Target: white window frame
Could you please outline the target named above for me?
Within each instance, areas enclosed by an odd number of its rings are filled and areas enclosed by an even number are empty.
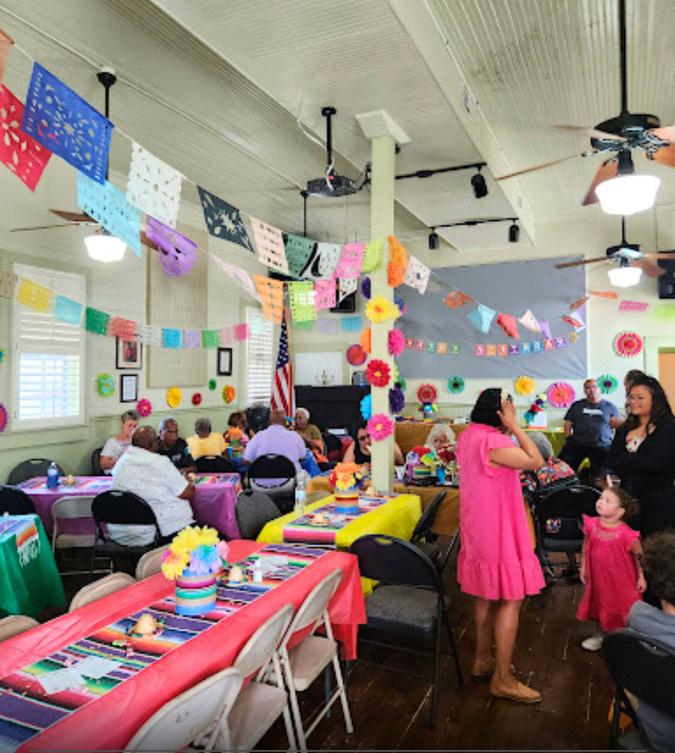
[[[250,328],[250,337],[246,341],[246,388],[247,406],[262,403],[269,406],[271,399],[275,365],[277,356],[276,352],[277,338],[275,337],[276,329],[272,323],[265,318],[261,309],[253,306],[245,306],[245,320]],[[267,381],[268,390],[264,388]]]
[[[84,386],[86,378],[85,332],[80,326],[70,325],[57,319],[52,313],[46,314],[33,310],[14,300],[13,308],[12,409],[12,431],[29,431],[85,424],[85,393]],[[34,353],[46,357],[63,355],[74,356],[79,360],[77,366],[79,375],[77,414],[22,419],[19,415],[21,366],[22,355]],[[82,275],[14,263],[13,270],[19,280],[25,278],[51,290],[56,295],[63,295],[86,306],[86,278]],[[59,342],[56,337],[47,337],[31,349],[29,341],[22,338],[22,323],[27,325],[31,318],[47,332],[52,327],[52,335],[59,333],[66,336],[64,341]]]

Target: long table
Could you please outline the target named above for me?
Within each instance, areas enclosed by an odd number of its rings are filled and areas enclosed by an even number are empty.
[[[234,539],[240,536],[235,517],[235,508],[237,496],[241,489],[241,480],[239,474],[201,474],[197,476],[194,498],[190,502],[195,519],[200,523],[212,526],[229,539]],[[19,485],[32,499],[47,534],[51,536],[53,525],[51,509],[56,501],[65,496],[94,496],[112,488],[112,479],[109,475],[99,477],[77,477],[73,486],[64,485],[62,480],[56,489],[47,489],[45,477],[31,479]],[[82,519],[80,526],[71,525],[68,531],[86,534],[95,532],[92,519]]]
[[[331,551],[325,553],[291,578],[192,638],[168,651],[110,689],[101,686],[102,694],[97,695],[94,683],[92,700],[57,718],[47,696],[37,710],[31,709],[19,695],[0,696],[0,718],[14,720],[21,714],[52,714],[56,721],[20,744],[10,744],[15,738],[0,734],[0,750],[22,753],[44,750],[122,750],[139,727],[162,706],[190,687],[232,664],[241,648],[260,625],[283,606],[290,603],[297,608],[316,584],[335,569],[343,570],[343,579],[330,605],[329,612],[336,638],[343,642],[343,656],[355,658],[358,625],[366,622],[357,558],[346,553]],[[18,671],[50,656],[112,625],[173,595],[173,584],[159,574],[4,642],[0,654],[0,687],[14,687]],[[237,562],[259,551],[264,545],[255,542],[237,540],[230,542],[230,562]],[[135,659],[140,663],[148,652],[145,648]]]

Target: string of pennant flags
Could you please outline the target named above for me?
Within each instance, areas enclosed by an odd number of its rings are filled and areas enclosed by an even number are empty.
[[[131,142],[131,157],[125,193],[106,180],[106,168],[114,124],[17,46],[34,64],[24,104],[4,86],[0,86],[0,125],[5,131],[0,143],[0,161],[30,189],[34,191],[53,153],[78,169],[78,206],[140,257],[142,244],[157,249],[165,272],[176,277],[189,273],[198,252],[207,253],[217,266],[260,304],[266,320],[280,324],[287,304],[295,327],[309,329],[317,319],[318,312],[333,307],[358,289],[359,279],[383,265],[385,243],[380,239],[364,243],[326,243],[287,233],[263,221],[253,217],[198,184],[152,154],[119,129],[118,133]],[[509,338],[520,339],[518,325],[538,336],[534,341],[509,345],[475,344],[475,356],[510,355],[551,351],[568,346],[585,327],[580,310],[589,297],[572,302],[559,319],[574,329],[568,336],[553,338],[548,321],[539,321],[529,308],[519,317],[493,309],[444,280],[390,236],[388,260],[388,280],[393,287],[405,284],[422,294],[440,294],[446,307],[454,312],[472,303],[467,319],[484,336],[495,322]],[[243,324],[211,330],[183,330],[135,324],[132,320],[111,316],[53,293],[25,278],[18,283],[16,301],[41,311],[52,311],[57,318],[83,325],[88,331],[128,338],[138,335],[145,344],[171,348],[214,347],[251,336]],[[207,230],[214,237],[235,243],[256,255],[267,268],[296,279],[285,281],[251,273],[205,250],[176,230],[184,179],[197,187]],[[414,340],[407,348],[452,355],[460,345]],[[0,45],[0,82],[13,41],[3,32],[4,45]],[[363,325],[360,316],[343,319],[342,331],[355,331]],[[593,295],[616,298],[616,294],[598,292]],[[248,217],[251,234],[241,216]]]

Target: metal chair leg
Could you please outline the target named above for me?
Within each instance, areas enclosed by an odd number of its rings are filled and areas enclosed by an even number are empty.
[[[454,659],[459,688],[462,689],[464,686],[463,676],[460,665],[458,655],[457,648],[448,615],[447,610],[443,604],[442,610],[443,618],[448,634],[452,654]]]

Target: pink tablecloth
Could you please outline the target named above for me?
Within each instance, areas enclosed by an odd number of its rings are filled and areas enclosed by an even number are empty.
[[[352,554],[329,552],[296,576],[213,628],[166,655],[132,678],[79,709],[18,747],[16,752],[58,750],[122,750],[134,733],[156,710],[182,692],[216,672],[231,665],[243,645],[261,624],[285,604],[291,603],[297,608],[314,586],[335,568],[343,570],[343,579],[331,603],[329,611],[336,637],[343,642],[347,658],[355,658],[358,624],[365,624],[365,611],[357,559]],[[72,642],[89,635],[115,620],[133,613],[171,594],[173,585],[160,574],[3,642],[0,654],[0,677],[45,657]],[[237,540],[230,543],[232,560],[239,560],[266,546],[261,543]]]
[[[241,481],[238,474],[203,474],[198,477],[194,498],[190,501],[195,518],[199,523],[211,525],[229,539],[240,537],[235,516],[235,507],[237,496],[241,489]],[[32,499],[48,536],[52,536],[53,524],[51,509],[55,501],[65,496],[94,496],[111,488],[112,480],[108,475],[99,477],[78,477],[74,486],[59,485],[58,489],[47,489],[45,477],[31,479],[19,485]],[[69,527],[63,527],[69,532],[83,534],[94,533],[93,519],[81,519],[71,523]]]

